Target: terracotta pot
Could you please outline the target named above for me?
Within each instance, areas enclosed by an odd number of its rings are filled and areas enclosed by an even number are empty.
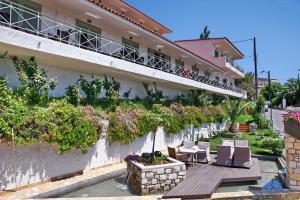
[[[289,119],[291,120],[286,121],[284,125],[285,133],[290,135],[299,140],[300,140],[300,126],[299,122],[298,122],[295,120]]]

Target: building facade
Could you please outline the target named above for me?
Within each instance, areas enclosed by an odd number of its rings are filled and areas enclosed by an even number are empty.
[[[121,83],[121,94],[131,89],[131,98],[138,97],[143,98],[146,94],[143,87],[143,83],[156,83],[157,87],[163,91],[165,96],[173,98],[178,94],[185,94],[192,89],[201,89],[205,91],[233,97],[246,98],[246,92],[235,86],[233,81],[244,76],[242,69],[234,64],[234,60],[243,58],[243,54],[226,38],[219,38],[204,40],[189,40],[173,42],[166,38],[165,34],[172,33],[169,29],[121,0],[74,0],[70,1],[58,0],[0,0],[0,51],[8,51],[8,58],[0,60],[0,75],[8,77],[9,84],[15,88],[19,83],[10,56],[16,56],[23,58],[34,56],[42,68],[46,69],[50,77],[57,77],[60,83],[50,95],[57,96],[64,96],[66,86],[72,85],[83,75],[89,78],[93,75],[100,77],[113,77]]]

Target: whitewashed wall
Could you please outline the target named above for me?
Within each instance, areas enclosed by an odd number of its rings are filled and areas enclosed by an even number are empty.
[[[70,85],[73,85],[79,78],[81,74],[87,79],[91,79],[91,74],[84,73],[73,70],[68,70],[60,68],[49,67],[45,66],[39,66],[44,69],[48,72],[48,78],[57,77],[58,81],[59,81],[57,86],[54,91],[50,91],[50,95],[58,97],[65,95],[65,88]],[[135,98],[137,96],[141,98],[145,98],[146,94],[142,81],[125,79],[127,77],[120,77],[119,78],[117,74],[114,78],[119,81],[121,85],[120,92],[121,96],[131,88],[131,98]],[[0,59],[0,76],[4,76],[8,78],[9,86],[16,88],[20,83],[17,76],[15,67],[10,59]],[[175,98],[177,94],[187,93],[186,91],[170,88],[157,84],[157,87],[163,91],[165,96],[171,98]],[[94,76],[99,78],[104,79],[104,75],[99,74]],[[104,92],[103,90],[99,97],[104,97]]]
[[[16,146],[14,149],[12,144],[0,144],[0,190],[11,189],[28,184],[39,182],[51,178],[82,170],[86,170],[121,161],[128,155],[132,153],[140,154],[143,152],[152,152],[153,137],[152,133],[137,139],[129,144],[122,144],[118,143],[108,144],[105,129],[101,139],[96,142],[89,150],[87,154],[83,154],[79,151],[73,151],[62,155],[58,154],[58,148],[44,143],[37,143],[24,146]],[[159,150],[162,151],[167,149],[167,146],[177,146],[182,144],[183,140],[188,140],[194,137],[201,136],[208,137],[209,133],[208,124],[204,124],[198,129],[194,129],[194,133],[191,132],[191,129],[187,129],[175,135],[169,137],[165,135],[163,129],[159,128],[156,134],[155,150]],[[223,124],[216,125],[210,124],[210,129],[225,129]]]
[[[86,155],[78,151],[69,152],[62,155],[57,153],[58,149],[56,147],[45,144],[38,143],[25,146],[20,146],[13,149],[12,145],[4,144],[0,144],[0,190],[9,189],[28,184],[39,182],[43,180],[81,170],[85,170],[121,161],[128,155],[132,153],[151,152],[152,148],[153,134],[149,134],[137,139],[129,144],[121,144],[117,143],[109,145],[105,137],[101,139],[92,147],[90,149]],[[166,150],[168,146],[176,146],[181,144],[185,137],[187,137],[187,132],[183,131],[180,133],[167,138],[162,129],[158,129],[156,136],[156,150]]]

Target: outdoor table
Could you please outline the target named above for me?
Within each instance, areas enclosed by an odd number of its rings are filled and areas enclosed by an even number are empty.
[[[193,147],[189,149],[183,148],[184,147],[180,148],[179,147],[179,152],[181,153],[185,153],[192,156],[192,166],[194,166],[194,162],[197,162],[197,154],[200,152],[205,152],[205,150],[203,149],[201,149],[196,146]]]

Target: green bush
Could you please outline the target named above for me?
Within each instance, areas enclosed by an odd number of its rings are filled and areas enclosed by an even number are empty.
[[[21,61],[16,57],[13,58],[13,59],[21,85],[18,89],[18,93],[23,96],[24,96],[28,103],[32,104],[47,103],[49,99],[49,92],[50,90],[54,90],[58,82],[57,78],[54,78],[48,79],[48,76],[46,70],[39,68],[36,62],[34,57],[32,57],[28,60],[21,60]]]
[[[270,128],[272,124],[270,120],[266,119],[263,115],[259,113],[255,113],[253,116],[253,123],[254,121],[257,125],[258,129],[268,129]]]
[[[165,107],[159,104],[155,104],[153,107],[153,111],[158,114],[160,115],[161,120],[161,124],[160,124],[164,129],[164,130],[168,135],[174,133],[172,134],[177,133],[183,129],[185,125],[181,119],[180,120],[180,116],[175,113],[171,108]]]
[[[66,95],[68,102],[76,106],[78,106],[79,105],[81,100],[80,89],[78,85],[71,85],[66,88]]]
[[[12,97],[13,93],[12,89],[9,88],[7,84],[7,79],[3,77],[0,76],[0,109],[4,109],[4,107],[10,106],[13,96]]]
[[[164,103],[166,102],[166,99],[163,94],[163,91],[159,90],[156,85],[156,83],[153,83],[154,87],[153,89],[150,88],[148,83],[143,83],[143,85],[147,95],[145,99],[145,100],[147,107],[152,107],[153,104]]]
[[[84,113],[64,100],[59,100],[51,102],[47,108],[35,106],[29,106],[18,100],[14,100],[10,107],[2,110],[0,118],[1,129],[0,130],[0,135],[6,139],[11,141],[13,140],[18,144],[25,144],[40,141],[57,144],[61,153],[74,149],[78,149],[84,152],[96,141],[99,136],[95,125],[91,122],[84,119]]]
[[[270,137],[275,138],[279,137],[279,134],[270,129],[263,129],[265,130],[260,130],[255,133],[255,135],[258,140],[262,139],[266,137]]]
[[[87,80],[81,75],[78,81],[82,90],[86,95],[86,99],[88,104],[93,105],[96,103],[97,97],[101,92],[103,84],[101,80],[99,79],[94,78],[94,76],[92,76],[92,80],[90,81]]]
[[[284,141],[278,137],[266,137],[260,140],[258,145],[263,148],[268,149],[275,155],[277,156],[281,156],[283,148],[284,148]]]
[[[113,110],[119,104],[120,100],[120,94],[119,92],[120,88],[120,84],[121,83],[117,82],[113,77],[111,81],[108,80],[106,76],[105,79],[103,83],[103,88],[104,86],[106,98],[110,101],[111,101],[112,106]]]

